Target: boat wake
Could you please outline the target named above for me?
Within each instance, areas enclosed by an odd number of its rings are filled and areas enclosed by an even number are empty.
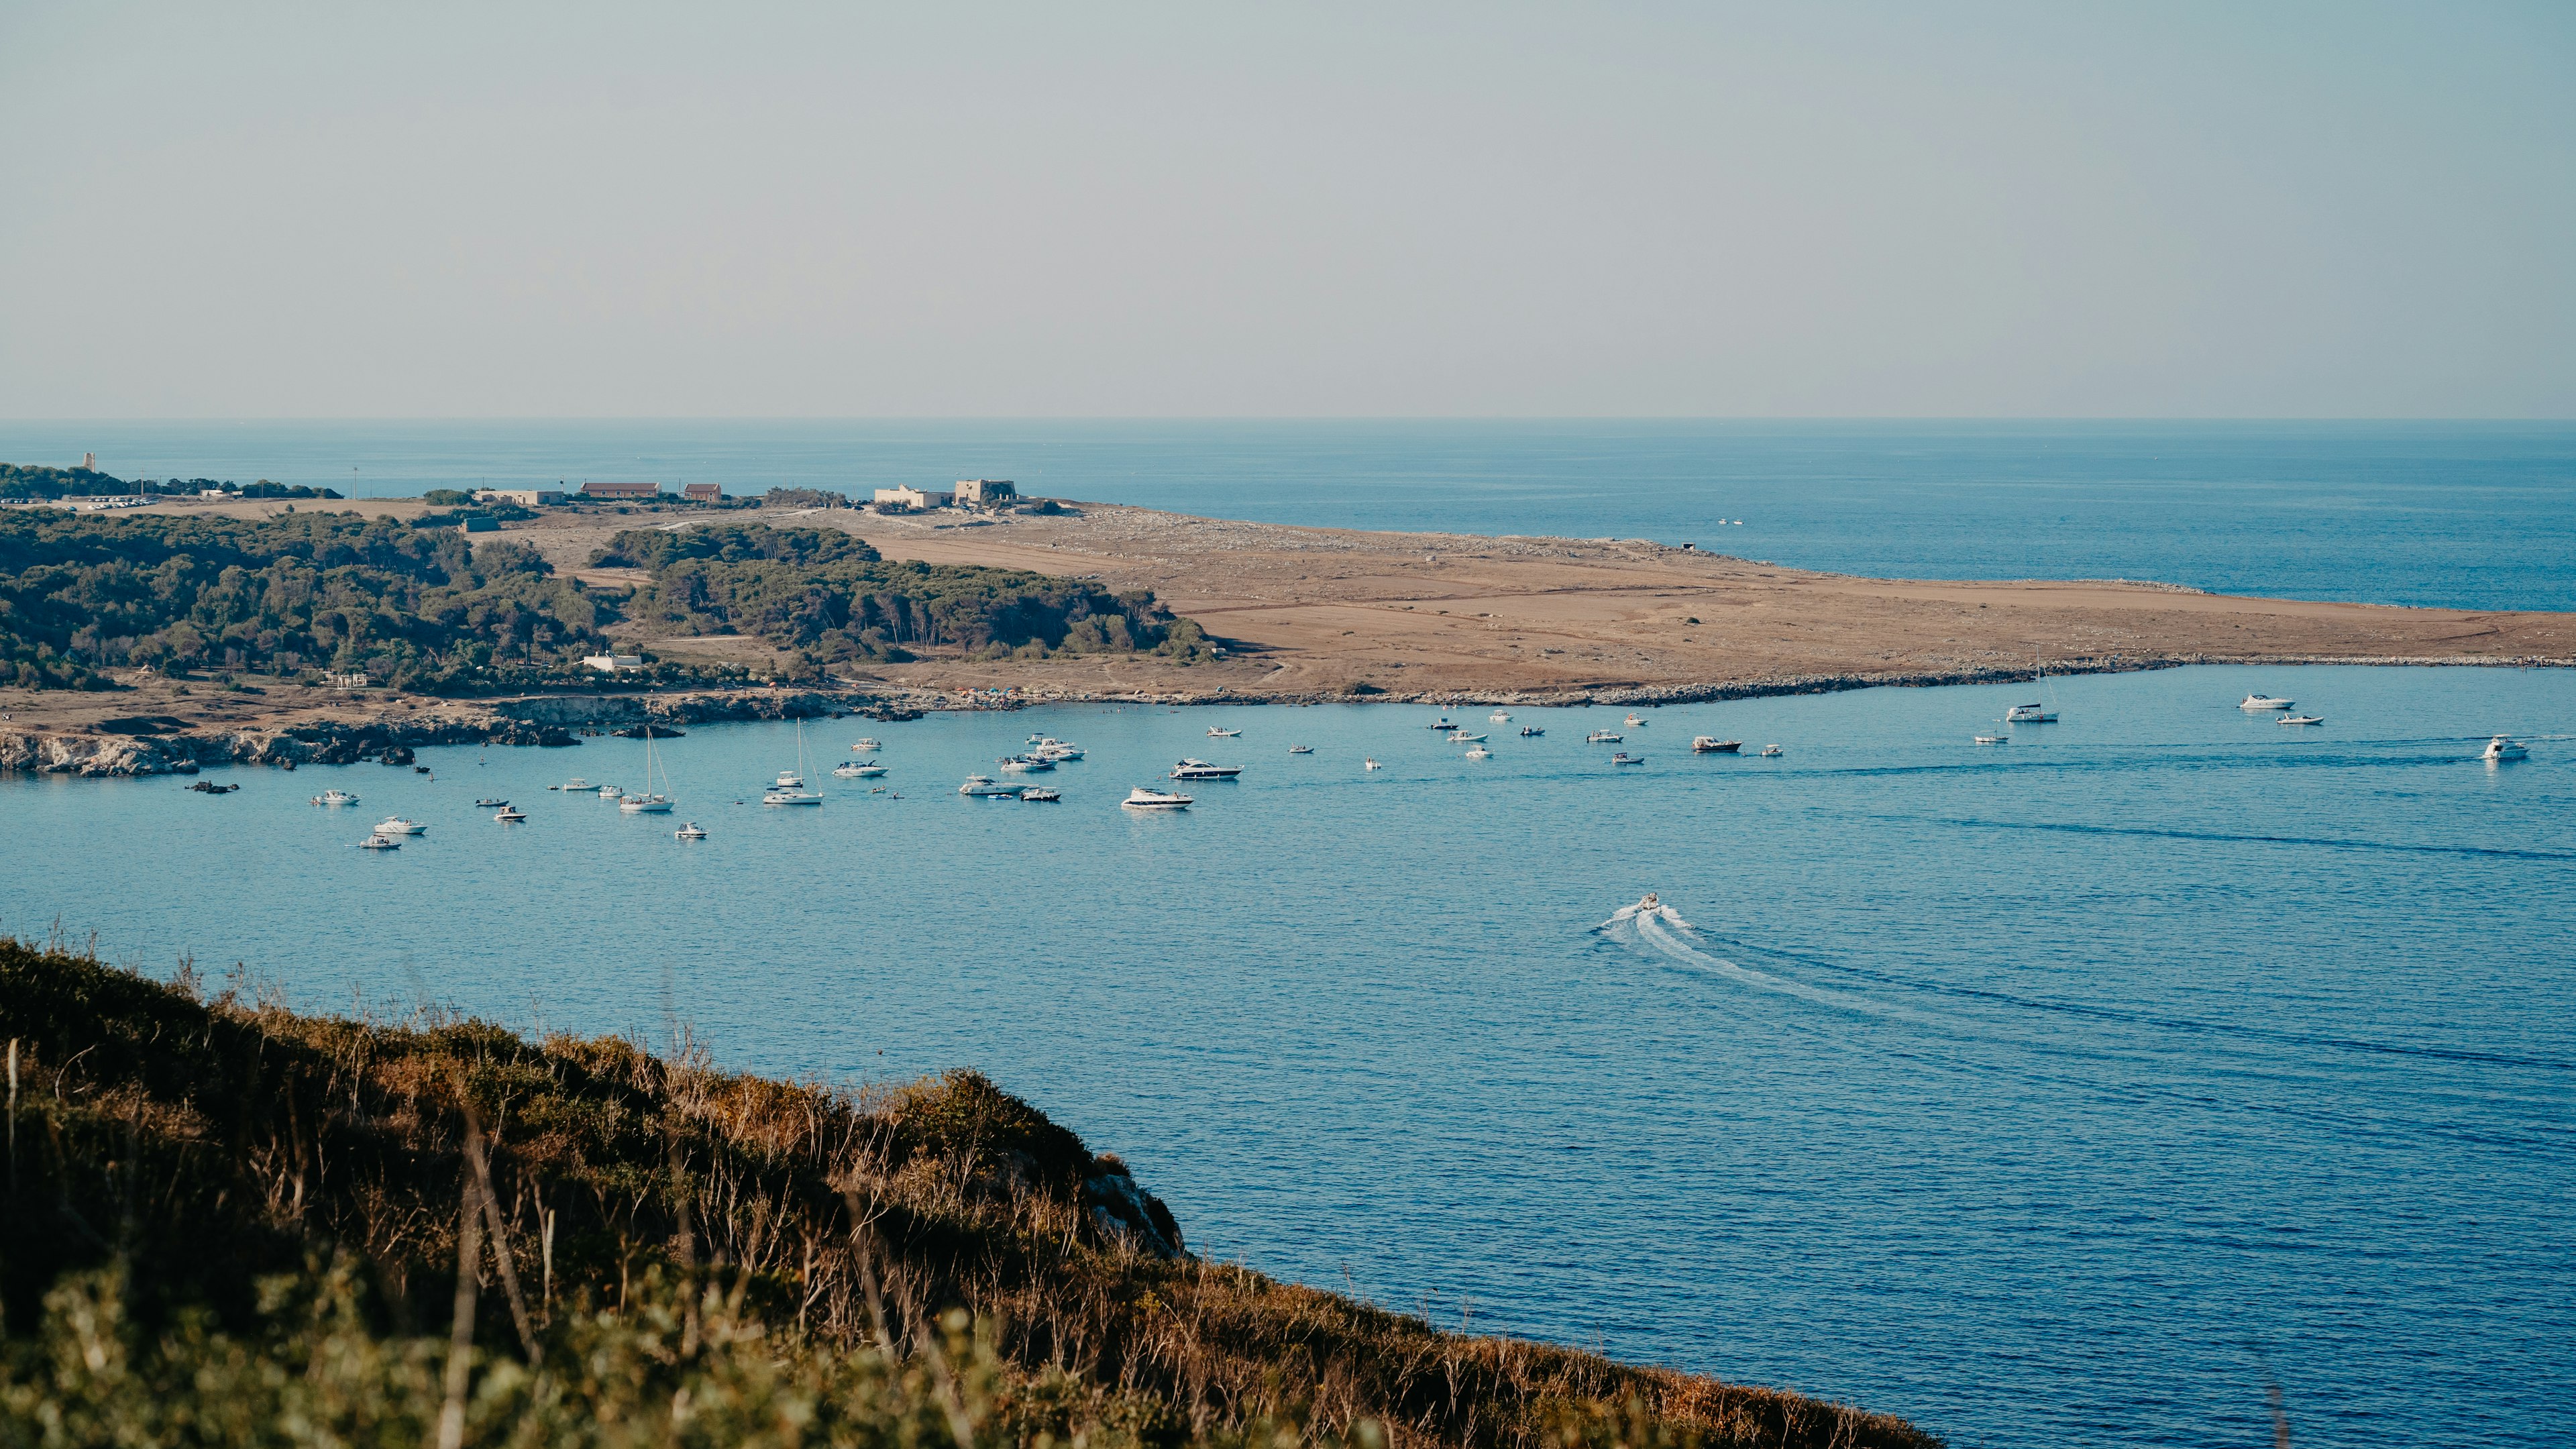
[[[1829,1009],[1873,1017],[1915,1017],[1919,1014],[1854,995],[1815,986],[1751,968],[1713,953],[1695,929],[1670,905],[1648,907],[1641,903],[1624,907],[1594,928],[1594,933],[1653,955],[1671,968],[1800,999]]]

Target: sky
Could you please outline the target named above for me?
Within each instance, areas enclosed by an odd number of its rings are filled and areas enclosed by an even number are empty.
[[[0,417],[2567,417],[2576,414],[2576,4],[2188,4],[840,4],[46,5],[0,0]]]

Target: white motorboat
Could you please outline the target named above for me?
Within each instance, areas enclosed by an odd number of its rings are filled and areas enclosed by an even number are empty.
[[[1591,744],[1611,743],[1615,744],[1623,742],[1624,738],[1622,734],[1605,730],[1596,730],[1586,736],[1586,743]]]
[[[620,813],[642,814],[646,813],[667,814],[672,811],[673,803],[666,795],[655,793],[627,796],[619,800]]]
[[[1625,717],[1624,724],[1628,727],[1645,727],[1649,721],[1634,713],[1630,713]]]
[[[392,850],[400,848],[402,842],[399,837],[375,834],[359,842],[359,848],[370,850]]]
[[[528,818],[525,813],[506,805],[493,816],[494,821],[502,823],[522,823]]]
[[[1464,753],[1464,758],[1471,760],[1481,760],[1491,758],[1491,752],[1481,744],[1476,744]]]
[[[2052,723],[2057,721],[2057,715],[2045,709],[2041,703],[2033,702],[2011,706],[2004,718],[2006,723]]]
[[[800,789],[774,789],[763,794],[762,803],[767,806],[819,806],[825,798],[820,794]]]
[[[1238,776],[1242,767],[1217,765],[1193,758],[1185,758],[1179,762],[1171,773],[1170,778],[1177,780],[1203,780],[1228,779]]]
[[[2248,711],[2287,711],[2295,707],[2292,699],[2271,697],[2258,693],[2251,693],[2240,703],[2239,708]]]
[[[1623,751],[1615,752],[1610,762],[1614,766],[1642,765],[1645,761],[1643,756],[1632,756]]]
[[[561,785],[548,787],[548,789],[569,792],[587,792],[593,788],[583,777],[575,777]]]
[[[2285,715],[2275,722],[2281,725],[2288,726],[2309,726],[2323,724],[2323,717],[2311,715]]]
[[[334,807],[352,805],[359,802],[359,797],[356,793],[332,788],[311,799],[313,805]]]
[[[782,771],[775,778],[772,788],[782,790],[802,789],[805,785],[805,780],[799,771]]]
[[[507,808],[511,802],[504,798],[485,798],[475,801],[476,808],[485,809],[494,809]]]
[[[1206,732],[1209,737],[1216,738],[1227,738],[1238,737],[1243,732],[1239,729],[1225,729],[1211,726]]]
[[[1287,750],[1290,755],[1310,755],[1314,752],[1313,747],[1306,745],[1293,745]]]
[[[2010,743],[2009,736],[1985,734],[1981,734],[1974,737],[1975,743],[1979,745],[2005,745]]]
[[[1026,754],[1035,757],[1055,760],[1059,762],[1079,760],[1085,755],[1082,748],[1051,736],[1032,736]]]
[[[1715,737],[1705,736],[1694,736],[1691,746],[1694,753],[1713,753],[1736,754],[1740,752],[1742,744],[1741,740],[1721,740]]]
[[[1002,770],[1009,772],[1051,771],[1056,767],[1052,760],[1023,756],[1002,757],[997,763]]]
[[[675,839],[684,841],[703,840],[708,838],[708,832],[694,822],[689,822],[673,832]]]
[[[1483,734],[1471,733],[1462,730],[1454,731],[1446,737],[1446,743],[1465,743],[1469,744],[1480,743],[1488,737]]]
[[[1509,721],[1511,717],[1506,711],[1498,710],[1489,715],[1489,721],[1495,723],[1504,723]]]
[[[1519,730],[1519,735],[1524,738],[1533,738],[1543,736],[1545,732],[1543,727],[1525,725]]]
[[[1778,758],[1784,753],[1781,746],[1775,743],[1766,745],[1759,753],[1762,758]]]
[[[844,778],[856,778],[860,776],[866,767],[854,762],[846,762],[834,768],[831,772],[835,777]]]
[[[2529,752],[2525,746],[2505,735],[2497,735],[2491,739],[2482,754],[2484,760],[2493,762],[2526,759]]]
[[[1633,913],[1640,916],[1659,914],[1662,909],[1657,892],[1646,892],[1633,908]]]
[[[424,834],[427,827],[424,823],[411,822],[397,815],[378,823],[373,829],[376,834],[386,836],[416,836]]]
[[[1060,801],[1060,791],[1051,788],[1039,786],[1029,786],[1019,791],[1018,797],[1021,801],[1043,803]]]
[[[1022,787],[998,782],[991,776],[978,774],[968,776],[958,789],[960,795],[983,798],[1018,797]]]
[[[874,778],[888,774],[889,766],[871,763],[848,768],[851,775],[860,778]],[[835,774],[842,773],[836,769]]]
[[[1195,802],[1190,795],[1155,790],[1140,786],[1132,788],[1130,795],[1121,802],[1122,808],[1141,810],[1174,810],[1186,808]]]
[[[601,786],[596,792],[597,798],[612,800],[621,799],[625,793],[622,788],[613,784]]]
[[[850,747],[852,752],[864,753],[876,751],[881,748],[881,742],[873,738],[862,738],[852,743]]]
[[[1382,763],[1374,758],[1364,758],[1364,770],[1375,771],[1383,768]]]

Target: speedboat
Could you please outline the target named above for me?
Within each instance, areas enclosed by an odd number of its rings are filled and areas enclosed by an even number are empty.
[[[313,798],[311,803],[318,806],[345,806],[357,804],[360,798],[356,793],[332,788]]]
[[[1030,747],[1024,752],[1031,756],[1063,762],[1082,759],[1085,752],[1079,747],[1050,736],[1033,736],[1029,742]]]
[[[869,764],[844,767],[851,776],[862,778],[880,777],[888,773],[889,767],[884,764]],[[839,770],[835,770],[836,775],[843,772]]]
[[[568,792],[586,792],[593,788],[586,780],[580,777],[576,777],[560,785],[547,787],[550,790],[556,790]]]
[[[381,822],[374,828],[376,834],[387,836],[417,836],[425,833],[427,826],[423,823],[412,822],[396,815]]]
[[[370,850],[392,850],[400,848],[402,842],[399,837],[375,834],[359,842],[359,848]]]
[[[1185,758],[1179,762],[1171,773],[1170,778],[1178,780],[1200,780],[1229,779],[1241,774],[1241,767],[1216,765],[1192,758]]]
[[[1783,753],[1782,747],[1775,743],[1766,745],[1759,753],[1762,758],[1779,758]]]
[[[2483,759],[2490,762],[2526,759],[2529,752],[2525,746],[2504,735],[2497,735],[2491,739],[2482,754]]]
[[[676,840],[703,840],[707,838],[708,833],[694,822],[688,822],[673,833]]]
[[[1431,729],[1446,732],[1454,731],[1459,727],[1445,716],[1444,716],[1427,727]]]
[[[1024,756],[1001,757],[997,762],[1002,770],[1009,772],[1050,771],[1055,768],[1054,761]]]
[[[1469,744],[1480,743],[1486,739],[1487,735],[1470,733],[1462,730],[1454,731],[1445,738],[1447,743],[1465,743]]]
[[[510,803],[507,799],[497,798],[486,798],[475,801],[476,808],[483,809],[493,809],[506,808]]]
[[[1029,786],[1019,791],[1018,798],[1025,802],[1055,802],[1060,800],[1060,792],[1054,789],[1040,786]]]
[[[1287,752],[1292,755],[1309,755],[1313,753],[1313,747],[1305,745],[1292,745]]]
[[[1624,735],[1615,732],[1604,730],[1596,730],[1586,736],[1586,743],[1590,744],[1611,743],[1623,743]]]
[[[1656,892],[1649,892],[1644,894],[1633,909],[1636,915],[1648,915],[1660,913],[1661,908],[1659,898]]]
[[[2047,710],[2040,702],[2012,705],[2004,718],[2006,723],[2052,723],[2057,721],[2057,714]]]
[[[1630,713],[1625,717],[1624,724],[1628,727],[1644,727],[1649,721],[1634,713]]]
[[[2250,693],[2240,704],[2238,708],[2249,711],[2287,711],[2294,707],[2294,701],[2290,699],[2271,697],[2258,693]]]
[[[1738,740],[1721,740],[1715,737],[1705,736],[1695,736],[1691,745],[1693,753],[1716,753],[1735,754],[1740,752],[1742,742]]]
[[[780,788],[765,792],[761,802],[766,806],[819,806],[825,798],[821,795],[798,788]]]
[[[1383,768],[1382,763],[1373,758],[1364,758],[1364,770],[1373,771]]]
[[[872,752],[881,748],[881,743],[873,738],[862,738],[852,743],[850,747],[851,751],[861,753]]]
[[[1506,711],[1498,710],[1489,715],[1489,720],[1494,723],[1501,723],[1508,722],[1511,717]]]
[[[843,778],[855,778],[862,775],[866,767],[854,762],[846,762],[834,768],[831,773],[836,777]]]
[[[671,801],[667,796],[657,793],[644,794],[622,798],[619,805],[621,813],[650,813],[665,814],[670,813],[673,807]]]
[[[2285,715],[2275,722],[2281,725],[2290,726],[2305,726],[2318,725],[2323,722],[2322,717],[2311,715]]]
[[[1481,760],[1491,758],[1491,752],[1481,744],[1476,744],[1465,752],[1464,758],[1471,760]]]
[[[781,791],[803,790],[805,783],[800,771],[780,771],[773,784],[773,789]]]
[[[605,799],[621,799],[625,793],[620,786],[612,784],[600,786],[596,793],[598,798]]]
[[[1645,761],[1643,756],[1632,756],[1623,751],[1615,752],[1610,762],[1614,766],[1642,765]]]
[[[496,822],[505,823],[518,823],[523,822],[528,818],[525,813],[509,807],[505,803],[503,808],[492,817]]]
[[[2009,736],[1986,734],[1980,734],[1974,737],[1976,745],[2007,745],[2010,741]]]
[[[1141,810],[1174,810],[1186,808],[1193,803],[1193,797],[1184,794],[1154,790],[1144,787],[1134,787],[1121,804],[1123,808]]]
[[[958,789],[958,794],[975,797],[1017,797],[1022,787],[997,782],[993,777],[978,774],[968,776]]]
[[[1237,737],[1243,732],[1239,729],[1225,729],[1211,726],[1207,731],[1208,736],[1214,738],[1226,738]]]
[[[212,795],[217,795],[235,792],[242,787],[238,784],[218,784],[210,781],[200,780],[186,787],[194,792]]]
[[[1543,727],[1525,725],[1519,730],[1519,735],[1524,738],[1532,738],[1543,736],[1545,732]]]

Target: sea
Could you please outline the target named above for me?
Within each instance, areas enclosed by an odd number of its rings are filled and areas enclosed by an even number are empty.
[[[1780,564],[1889,578],[2135,578],[2230,593],[2485,609],[2576,610],[2576,423],[1449,421],[1030,421],[0,422],[0,461],[63,464],[90,452],[115,476],[281,482],[331,487],[355,497],[416,496],[432,487],[576,485],[584,481],[714,482],[743,495],[787,485],[851,491],[976,477],[1011,478],[1026,493],[1299,525],[1680,542]]]
[[[699,1036],[733,1068],[865,1082],[973,1065],[1133,1166],[1203,1253],[1468,1328],[1567,1343],[1899,1413],[1960,1445],[2268,1443],[2275,1387],[2299,1445],[2556,1443],[2576,1364],[2576,671],[2232,666],[1671,706],[1454,711],[1493,756],[1470,760],[1425,707],[1052,706],[909,721],[709,724],[661,745],[678,817],[629,816],[568,780],[643,785],[643,743],[421,750],[431,775],[381,766],[209,772],[243,790],[209,798],[175,781],[0,777],[0,930],[67,936],[145,971],[241,969],[313,1009],[395,1012],[434,1002],[527,1029]],[[2570,430],[2544,427],[2058,426],[1411,425],[729,425],[699,434],[593,425],[115,425],[72,439],[113,471],[378,486],[607,476],[858,487],[875,478],[1016,475],[1039,491],[1297,523],[1708,540],[1753,557],[1872,573],[2125,576],[2260,593],[2544,609],[2570,604]],[[1060,803],[969,800],[956,790],[1039,734],[1089,752],[1045,777]],[[1244,766],[1177,814],[1138,815],[1116,802],[1189,756]],[[800,765],[829,798],[819,809],[763,808],[760,786]],[[393,813],[429,826],[396,853],[355,847]],[[2325,720],[2302,728],[2236,706],[2259,690]],[[866,735],[885,778],[832,777]],[[2053,706],[2056,724],[1999,725],[2026,698]],[[2529,759],[2483,762],[2495,732],[2526,740]],[[1743,740],[1741,755],[1693,755],[1696,734]],[[531,816],[504,826],[472,802],[496,796]],[[343,810],[308,803],[334,784],[363,797]],[[0,430],[21,460],[37,424]]]

